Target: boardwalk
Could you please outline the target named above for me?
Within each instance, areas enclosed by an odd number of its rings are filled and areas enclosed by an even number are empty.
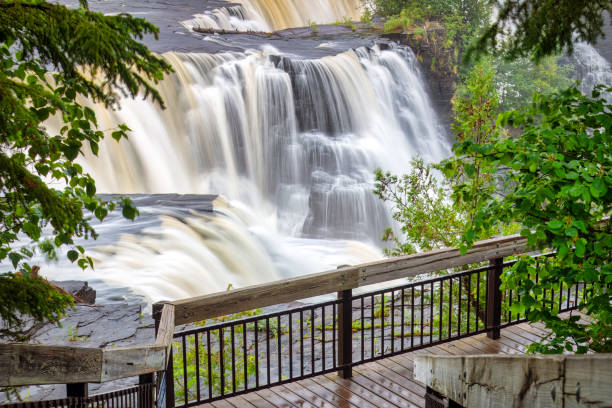
[[[203,405],[203,407],[230,408],[236,407],[259,408],[294,407],[320,407],[324,408],[339,407],[345,408],[412,407],[425,407],[425,386],[413,379],[413,358],[418,353],[431,354],[457,355],[480,354],[509,354],[524,353],[526,349],[525,345],[541,339],[546,333],[542,326],[523,323],[503,329],[499,340],[491,340],[483,334],[384,359],[354,367],[353,376],[350,380],[341,379],[334,373],[276,387]]]

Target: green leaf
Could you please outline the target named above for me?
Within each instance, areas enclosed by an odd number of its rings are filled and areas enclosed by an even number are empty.
[[[590,191],[592,196],[596,198],[599,198],[605,195],[608,189],[605,182],[602,178],[596,178],[590,186]]]
[[[587,242],[585,238],[580,238],[575,244],[575,255],[581,258],[584,257],[586,250],[586,246]]]
[[[564,225],[562,221],[558,220],[552,220],[546,223],[549,230],[553,232],[558,232]]]
[[[78,252],[74,250],[69,250],[67,254],[68,259],[72,262],[74,262],[78,259],[79,255],[79,253]]]

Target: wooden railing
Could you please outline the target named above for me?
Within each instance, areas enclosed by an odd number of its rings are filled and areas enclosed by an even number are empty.
[[[16,386],[66,383],[74,385],[68,387],[68,397],[81,397],[87,388],[83,384],[104,382],[122,378],[140,376],[142,383],[150,382],[155,372],[162,372],[172,365],[172,341],[175,325],[185,324],[225,315],[337,292],[341,293],[365,286],[447,269],[522,253],[526,248],[526,239],[518,235],[479,241],[463,256],[457,248],[448,248],[328,271],[295,278],[187,299],[154,305],[154,316],[156,320],[156,336],[155,343],[148,345],[104,349],[0,343],[0,386]],[[173,386],[168,381],[166,387]]]
[[[155,343],[148,345],[98,349],[91,348],[22,344],[0,344],[0,386],[8,386],[41,385],[46,384],[68,384],[99,383],[124,378],[143,375],[165,370],[170,357],[174,328],[175,308],[172,304],[163,305],[163,310],[159,321]],[[68,397],[83,397],[83,389],[88,387],[68,386]]]

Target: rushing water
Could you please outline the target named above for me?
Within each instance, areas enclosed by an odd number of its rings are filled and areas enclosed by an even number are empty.
[[[311,60],[288,58],[271,48],[243,53],[200,54],[164,53],[176,72],[160,84],[159,89],[168,106],[166,111],[146,100],[123,100],[119,111],[109,111],[94,105],[101,129],[109,129],[124,121],[132,130],[128,139],[118,143],[109,138],[101,145],[98,159],[87,156],[83,164],[97,181],[98,191],[110,193],[210,193],[224,195],[216,201],[216,215],[195,212],[178,214],[145,203],[144,219],[151,224],[94,250],[97,264],[95,276],[113,284],[124,284],[153,299],[185,297],[223,289],[230,283],[238,286],[332,268],[340,264],[362,262],[380,257],[380,234],[392,222],[386,208],[372,193],[373,172],[378,166],[398,173],[406,170],[410,158],[419,153],[429,160],[439,160],[447,154],[444,132],[438,124],[419,75],[414,55],[407,49],[396,47],[382,50],[378,47],[354,49],[334,56]],[[72,273],[64,271],[61,277],[74,277]],[[115,231],[126,222],[117,220]]]
[[[284,1],[272,0],[232,0],[232,3],[238,3],[238,5],[230,5],[212,10],[201,14],[197,14],[191,19],[181,22],[188,29],[198,28],[213,30],[238,31],[272,31],[295,27],[303,27],[312,24],[327,24],[346,19],[353,21],[359,20],[362,13],[362,0],[288,0]]]
[[[580,43],[575,45],[574,51],[571,60],[575,67],[576,73],[576,78],[580,80],[580,88],[582,92],[590,95],[595,85],[602,84],[608,87],[612,87],[612,64],[608,61],[591,45],[584,43]],[[608,93],[603,95],[609,103],[612,103],[612,93]]]

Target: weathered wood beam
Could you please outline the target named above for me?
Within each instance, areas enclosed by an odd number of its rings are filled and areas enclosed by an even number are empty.
[[[99,381],[103,353],[101,349],[73,347],[18,344],[0,344],[0,386],[36,385],[60,383],[72,383],[95,382]]]
[[[465,407],[566,407],[612,407],[612,354],[591,355],[495,355],[449,356],[420,355],[415,357],[415,379]]]
[[[307,298],[355,288],[397,279],[404,278],[520,253],[525,251],[527,240],[518,234],[506,237],[496,238],[477,242],[467,254],[461,255],[457,248],[448,248],[400,257],[319,273],[258,285],[171,302],[175,307],[175,321],[178,325],[248,310]]]
[[[0,386],[14,386],[51,384],[98,383],[165,370],[170,354],[174,329],[174,305],[164,305],[160,326],[155,344],[105,349],[75,347],[20,344],[0,344]]]

